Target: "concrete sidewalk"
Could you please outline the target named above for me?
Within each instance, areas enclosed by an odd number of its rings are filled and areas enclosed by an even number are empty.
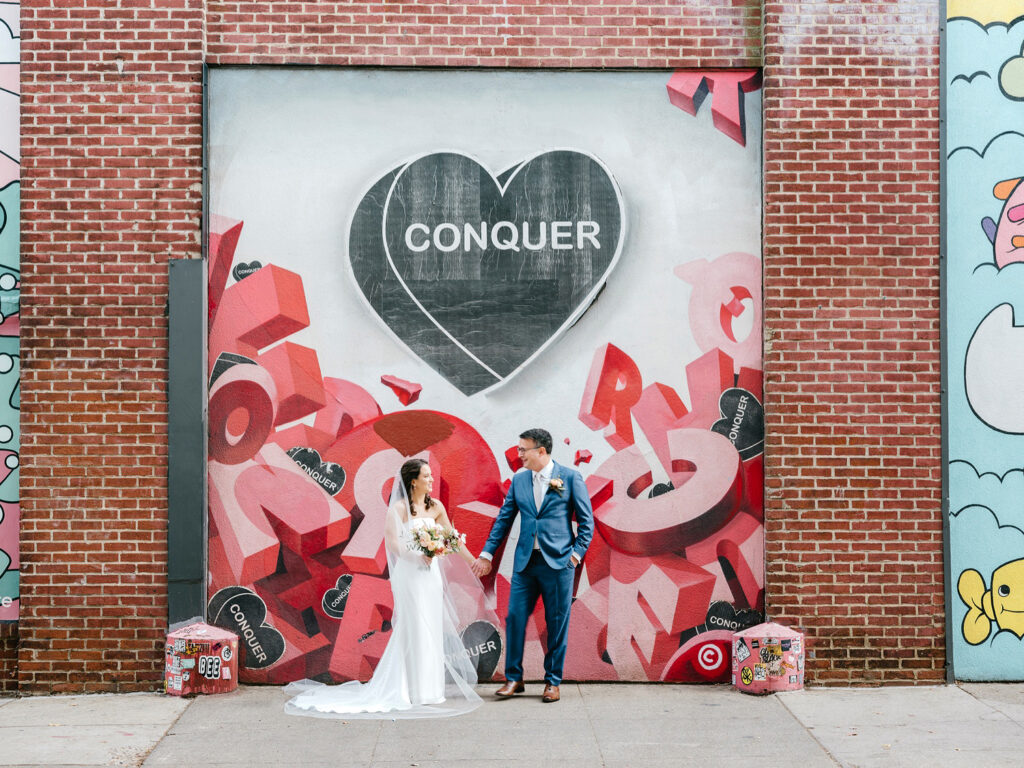
[[[724,687],[587,684],[562,686],[562,701],[551,706],[540,703],[541,685],[529,685],[527,695],[508,701],[490,701],[470,715],[442,720],[396,721],[343,721],[287,716],[282,708],[287,697],[278,688],[244,686],[234,693],[183,700],[156,694],[142,694],[0,699],[0,766],[330,766],[334,768],[475,766],[646,767],[737,765],[744,760],[766,766],[1018,766],[1024,758],[1024,684],[970,684],[940,687],[851,689],[821,688],[757,698]]]

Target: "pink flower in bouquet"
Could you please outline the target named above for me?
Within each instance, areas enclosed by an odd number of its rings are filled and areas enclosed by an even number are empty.
[[[413,534],[409,546],[410,550],[429,557],[438,557],[447,555],[460,549],[465,544],[465,535],[453,529],[445,529],[432,521],[424,521]]]

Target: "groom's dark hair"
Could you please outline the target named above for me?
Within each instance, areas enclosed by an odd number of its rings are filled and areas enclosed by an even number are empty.
[[[539,447],[543,447],[548,455],[551,454],[553,445],[551,435],[547,430],[537,428],[527,430],[520,434],[520,439],[525,439],[533,441]]]

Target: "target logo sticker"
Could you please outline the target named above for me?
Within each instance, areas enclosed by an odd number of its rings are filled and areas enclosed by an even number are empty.
[[[709,673],[716,674],[724,669],[726,662],[726,655],[719,644],[709,642],[700,647],[697,654],[697,662],[701,669]]]

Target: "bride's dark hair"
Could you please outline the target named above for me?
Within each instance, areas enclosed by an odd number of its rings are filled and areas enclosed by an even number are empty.
[[[414,458],[405,462],[402,466],[400,472],[401,479],[409,505],[409,515],[415,517],[416,513],[412,506],[412,493],[411,486],[413,481],[419,477],[422,467],[428,464],[424,459]],[[434,502],[429,493],[425,495],[424,504],[425,508],[429,509]]]

